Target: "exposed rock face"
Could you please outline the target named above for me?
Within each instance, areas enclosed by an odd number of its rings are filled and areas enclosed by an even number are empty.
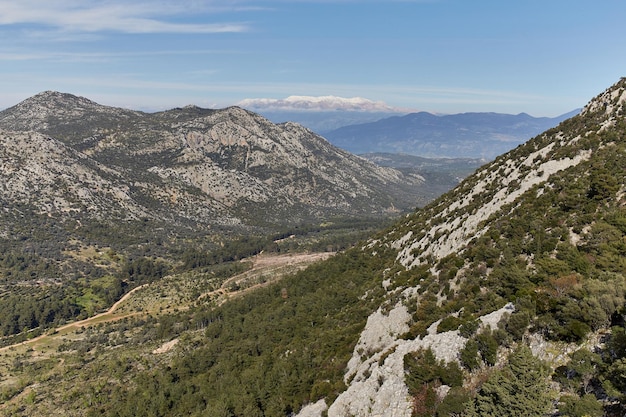
[[[106,167],[54,139],[35,132],[0,132],[0,150],[3,163],[0,167],[0,175],[4,180],[0,193],[0,197],[8,203],[15,200],[23,204],[32,204],[38,206],[41,211],[49,214],[85,210],[98,216],[105,208],[122,210],[130,217],[139,217],[146,214],[146,210],[131,199],[128,185],[123,183],[122,175],[115,170]]]
[[[410,318],[405,306],[400,303],[386,315],[379,310],[371,315],[352,356],[345,376],[348,389],[335,400],[328,410],[328,417],[337,417],[349,415],[392,416],[410,417],[412,413],[412,403],[405,383],[404,356],[409,353],[431,348],[437,359],[448,362],[457,361],[459,352],[465,345],[467,339],[459,335],[458,330],[439,333],[435,332],[439,322],[434,323],[425,337],[412,340],[404,340],[398,337],[408,330],[408,322]],[[509,304],[503,308],[486,316],[481,318],[482,325],[494,328],[504,313],[513,311],[513,306]]]
[[[153,114],[103,106],[83,98],[55,92],[44,92],[0,113],[0,139],[3,143],[2,198],[8,203],[17,196],[40,211],[49,213],[72,210],[89,215],[118,219],[145,217],[171,220],[203,226],[237,224],[291,224],[328,216],[377,216],[423,203],[419,191],[424,178],[381,167],[339,149],[311,131],[293,123],[276,125],[258,115],[236,107],[219,110],[203,109],[191,106]]]

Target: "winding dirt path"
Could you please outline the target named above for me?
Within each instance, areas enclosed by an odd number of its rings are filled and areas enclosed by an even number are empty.
[[[325,252],[319,253],[288,254],[278,255],[262,255],[256,256],[250,259],[253,263],[252,269],[228,279],[223,283],[219,289],[200,295],[204,297],[215,294],[219,294],[228,296],[220,304],[227,301],[230,298],[240,296],[257,288],[276,282],[276,279],[271,279],[266,282],[257,284],[235,291],[228,291],[227,288],[232,282],[245,281],[247,277],[256,272],[261,272],[290,265],[299,266],[304,266],[331,257],[335,253]],[[0,352],[6,351],[12,348],[33,344],[40,341],[57,336],[66,331],[72,329],[76,329],[98,323],[106,323],[137,315],[142,313],[130,313],[115,315],[115,312],[121,304],[127,300],[136,292],[151,284],[143,284],[130,291],[117,301],[106,311],[85,319],[79,321],[68,323],[59,327],[55,328],[53,333],[48,332],[28,340],[0,348]]]
[[[56,334],[58,333],[71,328],[78,328],[82,326],[88,325],[94,322],[107,322],[130,316],[130,314],[118,317],[102,320],[101,319],[107,316],[112,316],[121,303],[122,303],[130,297],[137,291],[145,287],[150,284],[143,284],[133,289],[127,293],[110,307],[106,312],[99,313],[94,316],[76,322],[72,322],[61,326],[54,329]],[[16,347],[34,343],[52,335],[44,332],[43,334],[28,340],[11,345],[0,348],[0,352]]]

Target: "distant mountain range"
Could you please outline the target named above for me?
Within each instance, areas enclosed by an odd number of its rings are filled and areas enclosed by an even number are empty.
[[[510,150],[542,132],[577,114],[579,109],[554,118],[541,117],[537,118],[524,113],[514,115],[495,113],[467,113],[448,115],[436,115],[425,112],[413,113],[402,116],[392,116],[373,122],[351,125],[322,133],[334,145],[353,153],[360,154],[380,152],[391,153],[401,153],[434,158],[480,158],[491,159]]]
[[[580,112],[580,108],[556,117],[534,117],[522,112],[516,115],[497,113],[466,113],[446,115],[438,115],[426,112],[411,112],[407,109],[395,108],[384,103],[358,98],[292,96],[284,99],[247,99],[237,104],[257,112],[275,123],[296,122],[322,135],[335,145],[354,154],[379,153],[399,153],[431,158],[481,158],[490,160]]]
[[[251,109],[275,123],[295,122],[312,130],[324,136],[326,132],[330,132],[343,127],[373,122],[393,116],[402,116],[407,113],[392,112],[372,111],[332,110],[284,110],[262,109]]]

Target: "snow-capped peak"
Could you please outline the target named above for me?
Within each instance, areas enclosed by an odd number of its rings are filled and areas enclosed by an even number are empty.
[[[360,97],[345,98],[330,95],[326,96],[292,96],[282,99],[259,98],[257,99],[245,99],[237,103],[238,106],[251,109],[276,110],[291,110],[322,111],[338,110],[351,111],[382,112],[401,112],[402,110],[388,105],[382,101],[374,101]]]

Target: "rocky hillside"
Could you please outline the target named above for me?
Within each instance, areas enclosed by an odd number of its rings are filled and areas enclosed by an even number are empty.
[[[310,268],[220,305],[190,289],[190,280],[210,282],[216,272],[199,269],[171,275],[146,286],[142,297],[169,301],[171,310],[157,313],[137,306],[119,322],[90,327],[67,337],[55,351],[42,342],[11,356],[0,356],[2,410],[14,415],[56,415],[165,416],[186,415],[338,417],[356,416],[623,416],[626,412],[626,148],[626,78],[591,100],[581,113],[487,164],[451,191],[359,245]],[[168,286],[186,303],[170,305]]]
[[[454,190],[400,223],[388,234],[363,249],[375,255],[385,246],[397,251],[395,266],[384,273],[382,284],[388,294],[388,302],[369,316],[343,378],[349,388],[328,405],[328,416],[359,415],[434,415],[441,407],[443,415],[453,415],[456,406],[470,415],[547,415],[556,408],[568,415],[623,415],[625,381],[615,373],[624,359],[623,341],[626,287],[626,112],[626,78],[589,102],[581,114],[542,134],[479,170]],[[547,371],[535,371],[533,386],[514,388],[530,392],[552,384],[552,392],[543,398],[528,399],[528,408],[506,387],[495,388],[493,384],[515,383],[509,379],[529,376],[501,374],[496,369],[507,369],[507,355],[520,354],[521,346],[529,345],[534,356],[544,361]],[[458,364],[466,370],[462,382],[452,380],[447,364]],[[427,373],[414,366],[433,366]],[[582,373],[581,363],[593,368]],[[322,415],[308,410],[299,415]]]
[[[102,106],[84,98],[53,92],[44,92],[0,113],[4,159],[2,176],[11,175],[4,188],[3,203],[12,205],[11,196],[28,192],[23,185],[29,181],[37,192],[29,195],[28,201],[39,210],[55,215],[73,210],[86,216],[119,220],[133,220],[144,217],[171,224],[201,226],[239,224],[248,225],[298,223],[327,216],[381,215],[414,206],[421,202],[419,188],[424,181],[416,176],[406,176],[396,170],[382,168],[334,147],[311,131],[294,124],[275,125],[255,114],[235,107],[222,110],[210,110],[191,107],[152,114]],[[84,180],[76,175],[88,168],[73,169],[76,164],[91,166]],[[17,155],[27,163],[27,169],[22,170]],[[36,151],[51,147],[59,150],[51,153]],[[100,198],[109,199],[108,204],[93,203]],[[60,189],[52,190],[47,186],[55,182]]]

